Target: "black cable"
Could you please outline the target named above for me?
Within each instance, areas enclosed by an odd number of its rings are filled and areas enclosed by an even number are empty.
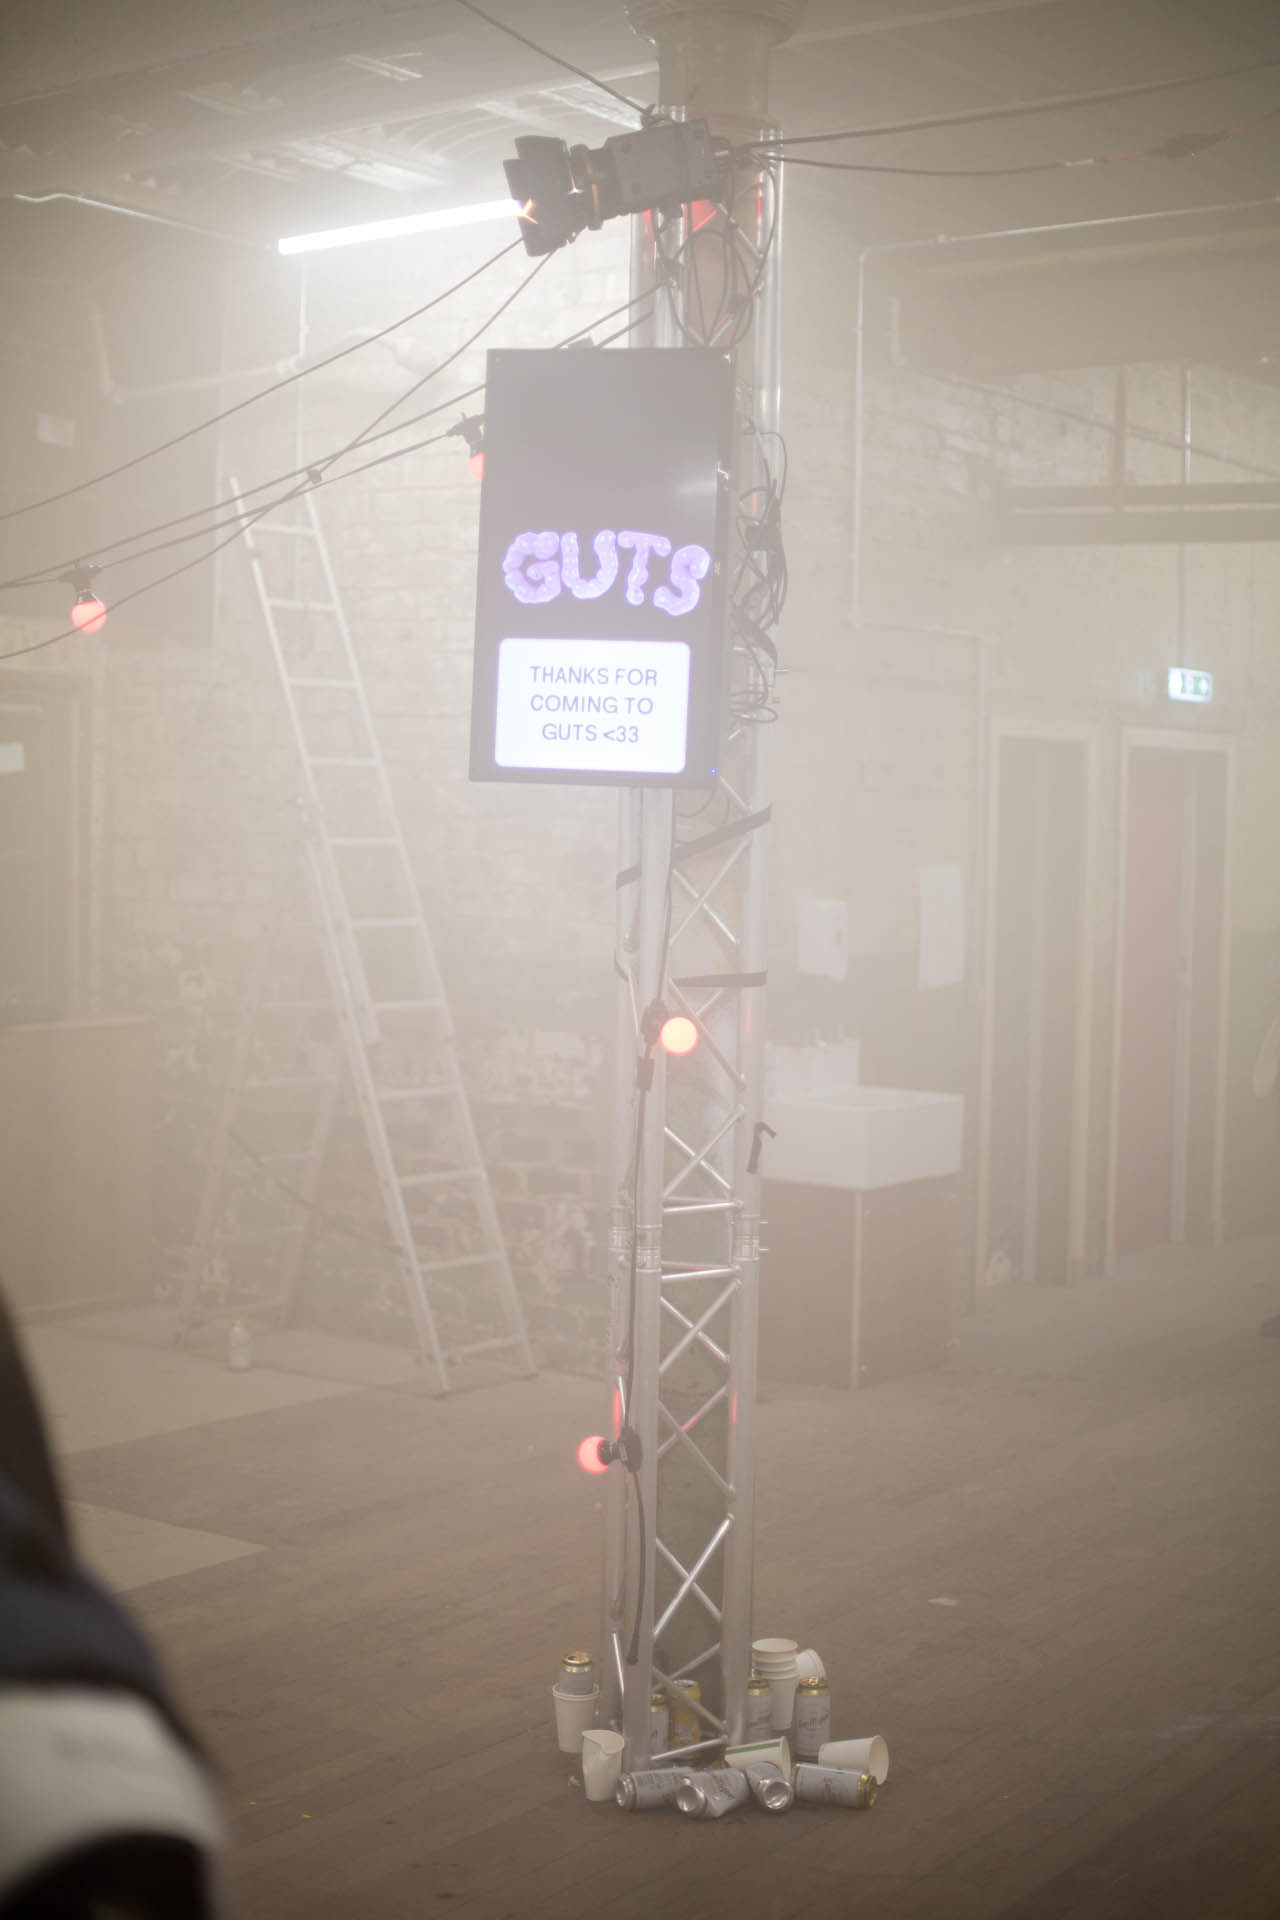
[[[100,562],[104,555],[112,554],[139,541],[194,521],[205,521],[222,510],[215,504],[190,511],[100,546],[56,562],[34,573],[0,581],[0,592],[56,582],[74,565]],[[369,445],[395,434],[483,393],[483,382],[453,396],[449,399],[378,432],[371,431],[372,423],[350,444]],[[656,297],[656,289],[647,288],[555,343],[558,350],[570,347],[610,319]],[[168,542],[130,554],[121,554],[119,558],[103,564],[124,565],[193,538],[218,531],[240,515],[233,515],[196,528],[180,540]],[[322,456],[320,461],[293,469],[244,490],[242,500],[301,477],[318,464],[322,470],[331,456]],[[618,330],[598,344],[603,347],[629,332],[646,316],[642,315],[629,326]],[[427,378],[433,378],[448,362],[433,369]],[[331,458],[342,457],[341,450]]]
[[[22,506],[0,513],[0,522],[8,521],[62,501],[118,476],[179,445],[261,401],[413,321],[440,304],[474,280],[521,243],[518,239],[500,249],[478,267],[431,300],[382,329],[337,351],[328,357],[294,373],[135,456],[82,482]]]
[[[318,464],[323,468],[375,437],[375,429],[417,392],[458,360],[516,301],[554,256],[548,255],[539,259],[516,287],[456,349],[416,381],[398,398],[380,411],[364,429],[335,453],[328,456]]]
[[[215,555],[268,513],[325,482],[317,476],[363,444],[402,430],[422,416],[415,416],[377,434],[373,431],[388,414],[459,358],[513,303],[548,262],[550,255],[539,260],[513,291],[457,349],[434,367],[389,407],[383,409],[368,426],[338,449],[305,469],[307,484],[296,488],[240,520],[225,540],[180,566],[113,601],[113,611],[157,587],[165,584]],[[0,660],[24,656],[75,635],[80,630],[71,627],[30,646],[13,650],[0,656]],[[408,448],[401,448],[335,478],[347,478],[433,442],[427,441]]]
[[[939,178],[985,178],[1037,174],[1100,164],[1092,159],[1074,161],[1054,161],[993,168],[937,168],[824,161],[780,152],[773,157],[784,165],[871,175],[894,175]]]
[[[487,12],[471,0],[454,0],[458,4],[474,15],[547,59],[601,90],[633,112],[643,121],[651,118],[651,110],[642,107],[608,83],[550,50]]]
[[[451,432],[445,432],[401,448],[394,449],[343,473],[308,480],[307,484],[293,488],[239,519],[230,534],[212,547],[159,577],[148,581],[112,603],[112,612],[210,560],[272,512],[285,507],[304,494],[355,476],[413,452],[441,443],[453,437]],[[79,628],[69,627],[37,643],[0,654],[1,661],[34,653],[54,644],[79,635]]]
[[[1113,165],[1143,159],[1162,158],[1172,160],[1196,159],[1205,151],[1252,126],[1278,116],[1280,109],[1272,109],[1230,126],[1211,129],[1203,132],[1173,135],[1149,147],[1075,158],[993,167],[955,168],[866,163],[846,163],[818,160],[782,152],[771,156],[781,163],[843,172],[937,178],[975,178],[1008,177]]]
[[[244,1155],[258,1167],[270,1182],[292,1201],[313,1215],[335,1233],[360,1243],[373,1246],[386,1253],[398,1255],[401,1250],[391,1242],[369,1234],[351,1225],[344,1216],[333,1213],[319,1206],[277,1175],[266,1160],[259,1154],[236,1128],[228,1126],[227,1133]]]
[[[247,1158],[255,1164],[272,1184],[293,1201],[329,1226],[331,1230],[345,1237],[371,1245],[385,1252],[399,1254],[399,1249],[391,1242],[366,1233],[350,1224],[346,1216],[335,1214],[317,1205],[277,1174],[270,1164],[234,1126],[227,1125],[227,1135]],[[179,1106],[203,1116],[210,1124],[215,1124],[215,1115],[203,1103],[170,1095],[166,1105]]]
[[[1206,85],[1268,70],[1280,65],[1280,57],[1176,79],[1043,98],[999,106],[807,135],[783,136],[753,141],[738,151],[742,154],[775,153],[785,147],[938,129],[1076,108],[1153,95],[1191,86]]]
[[[632,1634],[626,1657],[626,1665],[633,1668],[638,1662],[640,1633],[647,1574],[647,1550],[644,1501],[639,1475],[632,1473],[631,1478],[636,1500],[639,1547],[637,1575],[637,1603],[634,1614]]]

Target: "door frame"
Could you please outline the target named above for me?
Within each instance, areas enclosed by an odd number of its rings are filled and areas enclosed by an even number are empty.
[[[1081,747],[1084,755],[1084,784],[1081,813],[1081,909],[1077,931],[1075,970],[1077,1017],[1073,1058],[1068,1187],[1068,1279],[1073,1284],[1084,1275],[1093,1015],[1093,955],[1095,935],[1098,822],[1098,728],[1085,722],[1005,714],[990,719],[988,735],[988,774],[984,853],[987,880],[983,930],[983,983],[975,1234],[971,1293],[974,1298],[983,1282],[990,1253],[990,1235],[993,1083],[997,1017],[995,1001],[999,881],[998,860],[1002,745],[1007,741],[1024,740]]]
[[[1230,995],[1230,941],[1235,813],[1236,741],[1233,735],[1126,726],[1119,735],[1114,952],[1106,1202],[1104,1238],[1104,1274],[1113,1278],[1117,1267],[1116,1232],[1118,1174],[1120,1081],[1123,1009],[1130,777],[1132,752],[1147,749],[1221,754],[1224,758],[1223,883],[1218,948],[1219,969],[1210,1207],[1210,1245],[1223,1244],[1223,1203],[1228,1030]]]

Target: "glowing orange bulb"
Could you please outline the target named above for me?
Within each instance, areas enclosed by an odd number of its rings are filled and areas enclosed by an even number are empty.
[[[468,463],[470,472],[476,480],[482,480],[485,466],[485,456],[483,448],[478,448],[470,454]]]
[[[84,588],[78,594],[70,612],[71,623],[79,632],[96,633],[105,625],[107,618],[107,607],[90,589]]]
[[[662,1025],[659,1036],[662,1045],[669,1054],[686,1055],[696,1047],[698,1040],[698,1028],[694,1021],[684,1016],[670,1016]]]
[[[601,1435],[590,1435],[581,1441],[577,1449],[577,1461],[582,1470],[590,1474],[602,1474],[608,1470],[608,1463],[600,1459],[600,1448],[607,1443]]]

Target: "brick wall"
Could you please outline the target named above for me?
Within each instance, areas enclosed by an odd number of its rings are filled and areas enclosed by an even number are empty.
[[[1244,1091],[1280,927],[1280,754],[1279,554],[1271,547],[1192,548],[1186,566],[1192,656],[1220,678],[1210,715],[1171,716],[1156,687],[1177,617],[1177,559],[1172,549],[1004,550],[988,543],[982,478],[1089,482],[1107,477],[1113,376],[1105,369],[968,382],[900,370],[875,373],[855,423],[852,255],[816,197],[794,193],[785,264],[784,417],[792,461],[786,520],[792,579],[774,759],[771,1027],[782,1040],[859,1033],[866,1080],[962,1090],[974,1115],[980,1022],[980,793],[992,719],[1070,720],[1095,734],[1099,753],[1092,1244],[1097,1255],[1115,933],[1116,783],[1123,726],[1213,726],[1236,740],[1238,777],[1233,873],[1228,1227],[1276,1224],[1272,1147]],[[614,796],[603,790],[468,785],[466,771],[477,495],[460,441],[394,462],[318,496],[456,1016],[459,1044],[520,1287],[545,1361],[592,1368],[605,1311],[604,1222],[610,1195]],[[186,645],[180,629],[135,646],[125,613],[96,641],[38,656],[41,670],[86,676],[96,797],[86,900],[94,927],[91,999],[154,1016],[161,1090],[156,1280],[172,1285],[194,1216],[214,1100],[293,814],[294,775],[283,717],[241,554],[232,547],[192,591],[217,592],[213,645]],[[300,417],[290,395],[236,418],[220,457],[246,484],[325,453],[464,340],[529,270],[518,252],[410,328],[411,372],[377,344],[307,383]],[[319,353],[426,300],[491,251],[490,232],[321,257],[306,270],[310,345]],[[558,255],[493,330],[411,404],[414,411],[481,381],[485,345],[548,345],[626,298],[626,235],[619,226]],[[1196,374],[1196,430],[1198,479],[1280,461],[1280,395],[1237,374]],[[339,1325],[400,1332],[395,1287],[375,1246],[328,1233],[315,1248],[308,1308]],[[969,891],[969,964],[962,984],[922,994],[916,987],[919,868],[959,863]],[[225,358],[232,368],[290,351],[296,320],[294,267],[246,271],[229,289]],[[1131,369],[1129,471],[1137,480],[1180,476],[1181,384],[1176,368]],[[850,903],[850,972],[840,984],[799,975],[793,938],[797,899],[840,896]],[[381,1219],[348,1127],[328,1203],[376,1240]],[[863,433],[860,617],[854,618],[853,445]],[[424,434],[477,407],[451,406]]]

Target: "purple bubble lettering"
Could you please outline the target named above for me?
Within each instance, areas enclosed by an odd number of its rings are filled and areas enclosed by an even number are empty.
[[[553,530],[521,532],[511,543],[504,558],[503,571],[505,584],[521,604],[539,604],[555,599],[561,591],[561,569],[557,557],[561,545],[560,536]]]
[[[575,598],[582,600],[594,599],[606,592],[615,582],[618,572],[618,541],[613,531],[603,530],[596,533],[592,544],[598,562],[595,577],[585,581],[580,574],[578,536],[573,532],[566,532],[560,538],[561,574],[564,584]]]
[[[634,551],[634,557],[626,581],[625,596],[629,604],[638,607],[644,605],[644,589],[647,583],[650,554],[666,557],[671,551],[671,542],[663,536],[636,530],[620,530],[617,536],[618,548]]]
[[[658,586],[653,595],[653,605],[673,617],[688,613],[696,606],[700,597],[700,582],[707,574],[711,565],[711,554],[698,544],[688,544],[680,547],[671,555],[668,586]]]
[[[690,543],[672,550],[672,542],[664,535],[635,529],[597,531],[591,539],[597,568],[589,579],[582,576],[579,535],[574,530],[560,534],[550,529],[517,533],[503,559],[503,581],[516,600],[528,606],[553,601],[566,589],[578,600],[595,600],[609,591],[619,579],[621,550],[633,556],[625,578],[625,598],[632,607],[643,607],[650,582],[650,565],[655,556],[669,561],[667,582],[652,588],[651,605],[673,618],[690,613],[700,601],[700,584],[712,569],[712,556],[704,546]]]

